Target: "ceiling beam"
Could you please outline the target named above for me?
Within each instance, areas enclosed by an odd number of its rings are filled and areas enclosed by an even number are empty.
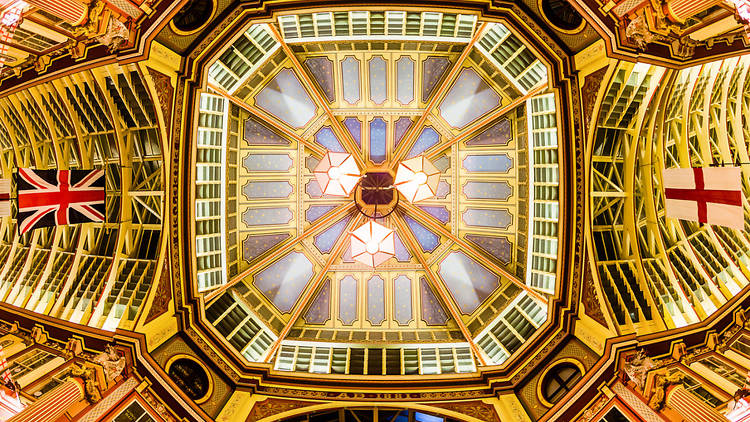
[[[269,264],[273,261],[277,259],[286,252],[291,250],[294,246],[303,240],[313,235],[350,212],[354,207],[354,203],[350,202],[341,205],[330,211],[306,229],[300,234],[284,243],[274,252],[257,262],[234,277],[229,282],[210,292],[204,296],[204,302],[207,304],[224,292],[241,281],[247,276]]]
[[[458,307],[444,283],[432,270],[418,243],[413,234],[408,228],[405,222],[398,213],[394,213],[392,220],[397,227],[400,235],[412,251],[413,254],[421,264],[430,282],[437,291],[442,300],[449,309],[449,312],[468,343],[474,354],[482,365],[486,365],[486,362],[478,347],[473,340],[473,337],[462,319],[462,315]]]
[[[338,139],[342,142],[344,147],[354,158],[359,168],[364,169],[367,167],[361,156],[359,147],[356,144],[348,131],[344,129],[341,123],[333,114],[329,106],[327,101],[319,90],[309,74],[303,67],[294,53],[278,31],[275,25],[268,25],[273,35],[290,60],[295,70],[304,80],[305,85],[309,87],[312,92],[315,101],[318,106],[322,108],[329,119],[333,130],[336,134]]]
[[[359,226],[365,218],[364,215],[358,213],[356,217],[352,219],[348,226],[349,230],[346,230],[337,240],[326,262],[300,298],[295,305],[290,318],[287,322],[274,343],[266,357],[265,361],[269,362],[273,357],[283,340],[288,334],[294,325],[297,319],[299,318],[309,302],[325,280],[329,270],[333,264],[342,254],[345,248],[348,244],[346,241],[349,237],[348,233],[351,228]]]
[[[487,114],[480,119],[463,130],[453,138],[447,141],[438,144],[423,153],[424,157],[429,160],[433,160],[445,150],[457,144],[466,140],[478,130],[482,128],[496,119],[513,110],[533,97],[543,92],[548,88],[546,83],[534,88],[526,94],[517,98],[507,105],[504,106],[491,113]]]
[[[301,137],[295,132],[284,125],[277,122],[274,118],[264,111],[256,107],[248,105],[243,101],[227,93],[224,89],[217,85],[209,83],[206,85],[217,94],[222,97],[253,115],[259,117],[265,122],[271,125],[275,129],[282,133],[289,138],[306,147],[312,151],[317,157],[322,157],[326,154],[327,150],[323,147]]]
[[[459,57],[453,65],[449,73],[443,82],[432,96],[418,121],[410,127],[393,155],[392,164],[394,168],[399,162],[403,160],[408,152],[416,141],[430,114],[456,78],[458,74],[461,70],[466,59],[474,46],[478,41],[487,26],[487,22],[483,22],[479,27],[470,41],[466,46]]]
[[[453,241],[475,259],[478,259],[490,267],[494,272],[503,276],[524,290],[531,296],[547,306],[547,301],[546,297],[542,295],[531,287],[527,286],[523,281],[519,280],[516,276],[487,258],[473,246],[459,237],[454,235],[442,225],[437,223],[432,216],[413,204],[404,201],[401,203],[407,212],[427,225],[437,233]]]

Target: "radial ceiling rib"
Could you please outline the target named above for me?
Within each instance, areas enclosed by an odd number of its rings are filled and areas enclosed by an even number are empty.
[[[304,80],[305,85],[312,91],[315,103],[324,110],[330,121],[332,128],[343,145],[346,150],[353,156],[359,168],[361,169],[366,167],[358,148],[348,131],[344,129],[340,121],[334,115],[326,100],[311,77],[301,64],[292,50],[278,31],[275,25],[268,25],[273,35],[290,60],[295,70]]]
[[[283,340],[287,335],[308,304],[325,280],[330,268],[334,263],[342,254],[347,245],[348,233],[352,227],[360,226],[365,218],[363,214],[358,214],[348,225],[348,229],[337,240],[325,264],[320,270],[303,294],[303,295],[296,303],[292,311],[292,315],[279,334],[277,339],[272,346],[266,358],[266,362],[270,361]]]
[[[235,105],[242,108],[255,116],[261,117],[263,121],[282,133],[289,138],[303,145],[312,151],[316,156],[320,157],[324,156],[327,151],[326,149],[320,146],[299,136],[299,135],[282,124],[277,123],[275,119],[259,108],[251,106],[237,98],[229,94],[220,87],[209,82],[207,86],[212,90]]]
[[[445,304],[448,308],[453,318],[475,355],[482,365],[486,365],[486,361],[473,340],[472,335],[463,321],[458,306],[455,302],[442,281],[431,269],[414,236],[399,213],[394,213],[392,220],[398,229],[399,233],[423,268],[430,282],[434,287]]]
[[[469,243],[454,235],[442,225],[437,223],[431,215],[418,207],[405,201],[401,202],[408,213],[426,224],[437,233],[448,238],[457,244],[470,255],[476,259],[480,259],[489,265],[493,271],[505,277],[523,289],[531,296],[546,305],[547,299],[531,287],[528,286],[514,275],[485,257],[482,253],[478,251]]]
[[[349,202],[341,205],[330,211],[297,236],[289,240],[278,248],[275,251],[240,273],[227,283],[206,295],[205,302],[207,305],[212,300],[220,295],[225,291],[238,283],[252,273],[276,260],[286,252],[292,249],[295,245],[336,221],[351,211],[354,207],[354,203]]]
[[[392,161],[394,166],[404,159],[406,155],[416,141],[433,109],[437,106],[438,102],[444,95],[458,75],[461,69],[463,64],[474,46],[478,42],[488,23],[484,22],[476,31],[474,35],[452,67],[442,84],[438,88],[433,95],[416,124],[412,125],[405,135],[402,141],[394,153]]]
[[[427,159],[432,160],[438,157],[442,152],[456,144],[464,141],[474,134],[478,130],[489,124],[498,118],[511,111],[533,97],[544,92],[547,88],[546,82],[533,89],[526,94],[514,100],[510,103],[484,116],[463,130],[458,135],[451,139],[436,145],[423,153]]]

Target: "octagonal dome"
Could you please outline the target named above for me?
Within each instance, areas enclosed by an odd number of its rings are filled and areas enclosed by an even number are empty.
[[[249,364],[272,361],[276,370],[354,375],[463,373],[506,363],[547,320],[548,298],[556,289],[559,201],[555,93],[548,89],[547,67],[505,23],[483,21],[473,14],[373,9],[277,15],[275,24],[253,23],[238,29],[235,40],[212,59],[194,118],[197,123],[195,199],[196,284],[204,300],[206,317],[216,331]],[[325,195],[313,171],[328,152],[351,154],[362,174],[394,175],[401,162],[423,156],[440,171],[435,196],[413,203],[401,193],[392,212],[363,212],[355,192],[348,196]],[[350,233],[371,219],[395,231],[395,255],[373,268],[352,258]]]

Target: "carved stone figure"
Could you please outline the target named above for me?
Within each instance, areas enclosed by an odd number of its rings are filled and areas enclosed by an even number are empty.
[[[624,370],[630,379],[642,390],[644,387],[648,371],[654,367],[653,361],[647,356],[643,350],[641,350],[634,354],[624,366]]]
[[[648,25],[643,15],[640,15],[631,20],[626,29],[626,36],[641,50],[645,50],[648,44],[656,40],[656,35],[649,30]]]
[[[106,32],[102,35],[96,38],[98,42],[107,46],[110,52],[114,52],[124,43],[129,39],[129,31],[125,25],[117,19],[110,17],[107,26]]]
[[[126,361],[125,357],[119,355],[116,349],[109,344],[105,349],[105,351],[101,353],[94,358],[94,362],[100,364],[103,368],[107,384],[111,384],[123,371],[125,367]]]
[[[71,368],[71,376],[81,379],[84,383],[85,397],[88,402],[92,404],[99,402],[102,398],[101,393],[96,380],[96,369],[88,367],[82,365],[74,364]]]

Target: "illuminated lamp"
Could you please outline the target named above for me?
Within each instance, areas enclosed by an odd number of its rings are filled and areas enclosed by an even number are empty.
[[[352,258],[356,261],[375,268],[395,255],[395,239],[394,230],[386,227],[374,221],[370,221],[352,232],[351,233],[351,246]]]
[[[361,178],[360,171],[352,155],[347,153],[337,152],[328,152],[314,169],[314,174],[323,194],[325,195],[346,197],[349,196]]]
[[[414,158],[406,160],[400,163],[396,175],[394,185],[408,201],[412,203],[435,197],[440,178],[440,171],[428,160],[422,156],[419,156]]]

